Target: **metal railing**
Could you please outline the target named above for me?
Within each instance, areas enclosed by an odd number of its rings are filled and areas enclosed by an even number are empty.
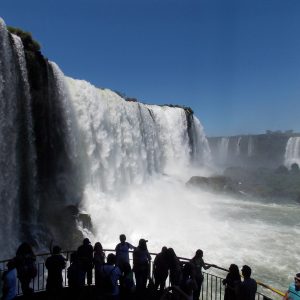
[[[225,287],[222,282],[225,277],[209,272],[203,272],[204,278],[201,290],[200,300],[220,300],[224,299]],[[46,287],[47,277],[47,270],[45,266],[45,262],[47,258],[52,254],[49,253],[44,253],[36,255],[37,275],[31,282],[31,286],[35,292],[45,291]],[[284,294],[280,291],[258,281],[257,283],[261,290],[256,293],[256,300],[277,300],[281,299]],[[69,260],[70,254],[75,251],[63,251],[61,254],[65,256],[68,259],[66,268],[62,271],[63,277],[63,286],[68,288],[67,269],[70,264]],[[6,265],[9,260],[0,261],[0,270],[6,270]],[[17,295],[22,295],[21,287],[19,281],[17,281]],[[228,270],[218,266],[211,267],[228,273]],[[190,261],[188,258],[179,257],[180,261],[184,263]],[[112,249],[104,249],[105,254],[112,253],[116,251]],[[151,257],[153,258],[158,254],[154,253],[150,253]],[[169,278],[167,280],[167,285],[170,285]],[[152,266],[153,260],[152,258],[151,265],[151,270],[153,270]],[[94,273],[93,275],[93,285],[94,283]],[[153,274],[151,271],[152,276],[153,278]]]

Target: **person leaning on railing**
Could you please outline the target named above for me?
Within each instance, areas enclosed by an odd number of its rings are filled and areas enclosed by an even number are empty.
[[[290,284],[289,288],[285,295],[283,299],[286,300],[300,300],[300,273],[297,273],[295,277],[294,278],[294,282]]]

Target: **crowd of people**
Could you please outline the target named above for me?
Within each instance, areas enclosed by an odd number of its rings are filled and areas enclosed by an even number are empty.
[[[126,241],[126,235],[120,234],[120,240],[115,249],[115,254],[111,253],[106,256],[101,243],[97,242],[93,247],[88,237],[84,239],[82,244],[70,257],[70,264],[67,270],[67,279],[72,299],[82,299],[82,292],[85,285],[91,286],[93,279],[93,268],[94,270],[95,288],[97,295],[97,299],[107,299],[111,300],[134,299],[140,300],[151,299],[199,300],[204,277],[202,271],[217,266],[203,262],[203,250],[197,250],[194,257],[188,261],[180,261],[173,248],[163,247],[160,253],[156,255],[153,264],[153,276],[151,276],[151,257],[147,248],[147,240],[141,239],[136,247]],[[28,243],[22,243],[17,250],[15,257],[7,263],[7,270],[2,274],[3,286],[3,300],[13,300],[16,296],[17,277],[20,282],[23,295],[30,300],[33,293],[30,283],[37,275],[36,258],[32,249]],[[245,264],[241,269],[242,277],[237,265],[232,264],[226,277],[222,282],[225,287],[224,300],[255,300],[257,285],[256,281],[251,278],[251,268]],[[49,299],[59,299],[63,288],[63,278],[62,271],[66,268],[68,259],[62,256],[60,246],[54,246],[50,255],[45,262],[48,273],[46,287],[46,291]],[[295,277],[295,282],[291,284],[283,300],[300,300],[300,272]],[[131,267],[129,256],[130,250],[132,250],[133,266]],[[169,276],[169,285],[166,289],[166,281]],[[152,295],[149,299],[149,292]]]

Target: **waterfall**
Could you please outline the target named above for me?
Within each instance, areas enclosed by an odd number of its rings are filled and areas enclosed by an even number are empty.
[[[220,163],[225,164],[228,156],[229,144],[229,138],[227,137],[222,137],[219,143],[218,150],[219,148],[218,154]]]
[[[53,237],[63,246],[74,245],[81,236],[74,234],[76,219],[83,212],[89,213],[100,234],[103,221],[96,219],[106,211],[102,207],[123,201],[123,196],[134,188],[143,189],[153,182],[162,180],[173,181],[174,177],[184,185],[184,181],[194,166],[207,165],[211,160],[209,146],[200,121],[187,109],[175,107],[151,105],[134,102],[128,102],[111,90],[97,88],[85,81],[65,77],[56,64],[45,59],[38,50],[26,49],[26,55],[21,39],[8,32],[4,23],[0,18],[0,171],[0,237],[11,236],[10,247],[6,253],[12,253],[18,243],[22,240],[27,240],[39,247],[46,245]],[[0,246],[4,248],[3,239],[0,239]]]
[[[24,51],[22,43],[19,37],[8,34],[4,22],[0,19],[0,50],[1,54],[0,63],[0,144],[0,157],[1,173],[0,181],[1,209],[1,236],[8,236],[13,237],[10,246],[16,244],[18,239],[28,236],[30,231],[33,231],[38,219],[39,201],[36,191],[36,156],[31,107],[31,97]]]
[[[284,158],[284,164],[288,167],[290,167],[293,163],[297,163],[300,167],[300,137],[290,137],[287,142]]]
[[[236,156],[239,156],[241,151],[240,152],[240,148],[242,137],[238,137],[236,145]]]
[[[254,152],[254,144],[253,137],[251,136],[249,136],[248,140],[247,153],[248,157],[249,157],[253,156]]]

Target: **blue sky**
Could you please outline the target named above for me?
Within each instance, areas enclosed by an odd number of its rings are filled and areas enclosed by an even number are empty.
[[[66,75],[89,81],[95,85],[121,91],[146,103],[159,104],[169,103],[190,106],[204,126],[208,136],[259,133],[266,130],[289,129],[300,131],[300,0],[73,0],[15,0],[0,2],[0,15],[8,25],[19,27],[32,33],[42,46],[42,51],[50,60],[55,61]]]

